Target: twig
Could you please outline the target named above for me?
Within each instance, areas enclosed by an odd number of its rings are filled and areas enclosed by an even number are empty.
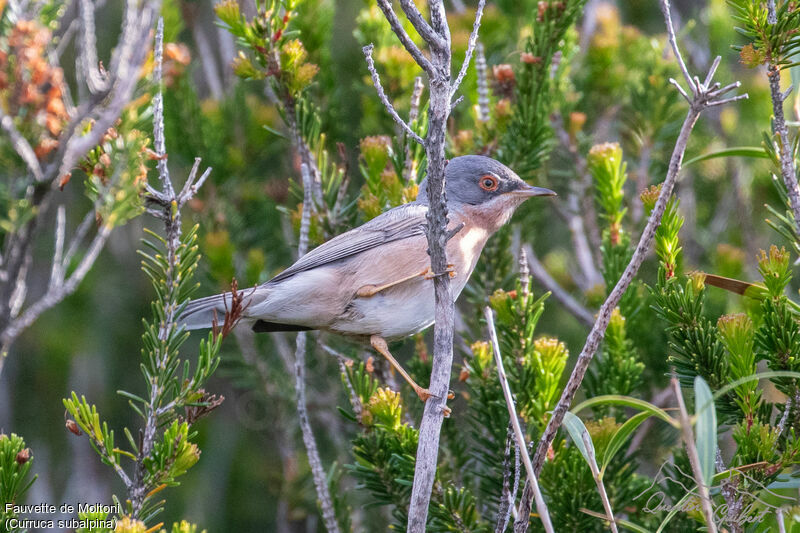
[[[298,420],[312,473],[314,483],[326,528],[329,533],[336,533],[340,531],[336,518],[332,500],[316,442],[309,420],[305,388],[305,361],[307,338],[306,332],[298,332],[296,339],[295,362],[295,388]],[[307,252],[309,243],[310,218],[312,197],[312,180],[309,169],[305,164],[301,164],[301,170],[304,192],[303,208],[298,246],[298,257],[302,257]]]
[[[695,445],[693,433],[689,416],[682,395],[677,378],[671,377],[671,387],[676,397],[678,403],[681,431],[687,453],[698,488],[703,513],[709,533],[716,533],[717,529],[714,519],[714,512],[709,492],[709,486],[710,480],[704,480],[700,464],[698,452]]]
[[[528,481],[533,491],[536,503],[536,509],[542,521],[545,531],[552,533],[554,530],[550,519],[548,510],[538,485],[537,477],[534,471],[522,431],[518,420],[510,387],[505,372],[494,323],[492,310],[487,305],[484,309],[484,316],[487,322],[499,378],[518,447],[521,451],[522,459],[526,469]]]
[[[509,421],[504,452],[503,467],[503,482],[500,501],[498,508],[495,533],[504,533],[506,529],[511,513],[511,508],[515,507],[515,502],[511,497],[511,450],[513,446],[517,452],[518,448],[515,441],[513,427],[510,420]]]
[[[547,271],[534,252],[530,244],[526,244],[522,246],[526,254],[531,273],[536,280],[543,285],[545,289],[551,292],[556,300],[564,306],[564,308],[583,324],[591,327],[594,323],[594,319],[592,313],[585,307],[571,296]]]
[[[473,28],[469,37],[464,61],[456,78],[451,87],[451,95],[455,94],[463,80],[466,74],[474,51],[477,43],[478,32],[480,27],[480,23],[485,5],[485,0],[479,0],[477,5],[475,19],[473,24]]]
[[[24,162],[36,181],[41,181],[43,177],[42,169],[32,147],[16,128],[12,117],[8,115],[0,108],[0,125],[9,137],[12,145],[16,152]]]
[[[410,103],[408,123],[409,125],[413,124],[418,120],[421,98],[424,87],[421,77],[415,77],[414,86]],[[405,158],[403,174],[404,181],[407,183],[416,175],[416,166],[412,156],[411,143],[405,142]]]
[[[415,61],[430,76],[436,75],[435,70],[432,64],[423,54],[410,37],[403,27],[402,24],[392,8],[391,0],[377,0],[377,4],[390,24],[392,30]]]
[[[618,533],[618,529],[609,498],[603,482],[601,474],[598,468],[590,435],[585,430],[581,435],[586,451],[589,456],[588,462],[591,472],[596,483],[599,495],[603,504],[606,515],[610,528],[613,533]]]
[[[486,122],[490,120],[489,99],[488,71],[483,44],[479,41],[476,45],[476,53],[475,65],[477,77],[478,109],[477,117],[479,122]]]
[[[777,139],[780,163],[780,171],[794,217],[796,227],[800,232],[800,188],[798,184],[792,146],[785,118],[783,105],[789,90],[785,96],[781,90],[781,68],[779,64],[769,63],[767,72],[774,117],[774,129]],[[774,0],[769,0],[768,5],[768,22],[772,25],[777,23]]]
[[[395,122],[402,127],[407,135],[419,144],[424,145],[425,143],[423,139],[411,129],[410,125],[402,119],[392,105],[384,91],[372,57],[372,52],[374,48],[373,44],[365,45],[362,50],[365,56],[366,62],[372,78],[373,84],[381,101]]]
[[[98,68],[98,59],[96,45],[96,40],[94,10],[95,9],[90,0],[80,0],[79,5],[80,16],[82,23],[82,38],[80,42],[80,57],[85,78],[88,88],[93,95],[107,91],[109,87],[108,79]]]
[[[722,88],[717,84],[709,86],[713,72],[719,62],[714,62],[704,84],[690,84],[693,95],[690,107],[682,126],[670,159],[669,167],[658,198],[630,261],[617,283],[598,312],[597,319],[588,336],[574,368],[541,438],[534,459],[534,465],[536,472],[540,471],[548,451],[588,367],[602,340],[613,310],[633,280],[652,245],[655,232],[661,221],[668,200],[675,185],[683,157],[692,129],[703,110],[715,102],[722,101],[722,97],[731,89],[738,86],[738,82]],[[533,495],[526,484],[519,510],[520,518],[528,515]],[[661,0],[662,13],[664,12],[670,41],[674,43],[674,31],[669,13],[669,0]],[[676,44],[673,49],[681,65],[684,63]],[[731,101],[748,97],[744,94],[724,100]],[[527,531],[527,525],[520,530]],[[691,80],[687,72],[686,79]]]

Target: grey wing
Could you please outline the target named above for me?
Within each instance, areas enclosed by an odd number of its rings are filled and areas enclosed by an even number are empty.
[[[288,278],[298,273],[346,258],[376,247],[386,243],[419,235],[426,234],[426,222],[427,206],[419,204],[411,203],[396,207],[382,214],[361,226],[338,236],[324,243],[305,255],[291,266],[270,280],[267,284],[278,282]]]

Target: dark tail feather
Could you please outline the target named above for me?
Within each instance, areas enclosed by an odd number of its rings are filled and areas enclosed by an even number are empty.
[[[754,286],[754,284],[730,278],[728,278],[711,274],[705,274],[705,283],[709,285],[715,286],[743,296],[749,288]]]
[[[274,322],[269,322],[262,320],[258,320],[252,325],[252,330],[257,333],[280,332],[308,331],[312,329],[308,327],[296,325],[276,323]]]

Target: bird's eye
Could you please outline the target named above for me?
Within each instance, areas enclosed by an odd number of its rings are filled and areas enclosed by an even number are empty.
[[[492,192],[497,190],[499,185],[499,181],[497,177],[488,174],[481,177],[479,182],[479,186],[486,191]]]

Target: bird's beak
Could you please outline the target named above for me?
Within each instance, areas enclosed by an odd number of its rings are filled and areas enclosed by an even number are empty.
[[[520,188],[513,191],[513,194],[520,196],[526,197],[551,196],[557,196],[557,193],[549,189],[545,188],[532,186],[525,183]]]

